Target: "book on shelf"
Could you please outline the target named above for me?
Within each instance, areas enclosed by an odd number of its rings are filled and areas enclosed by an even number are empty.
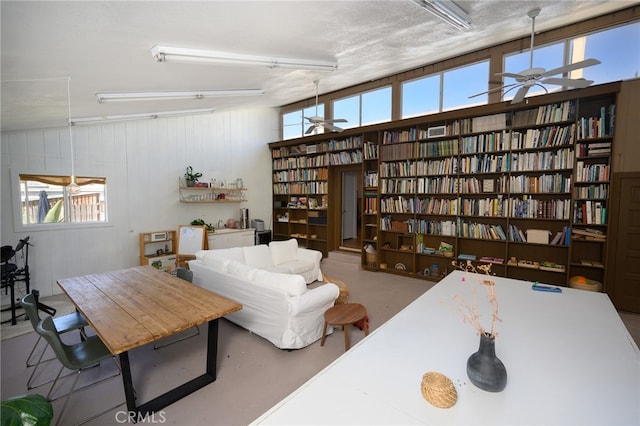
[[[476,256],[471,254],[462,254],[462,253],[458,255],[458,259],[465,260],[476,260]]]
[[[584,229],[577,229],[572,229],[572,234],[574,235],[574,239],[583,239],[597,241],[606,241],[606,235],[602,231],[588,228]]]

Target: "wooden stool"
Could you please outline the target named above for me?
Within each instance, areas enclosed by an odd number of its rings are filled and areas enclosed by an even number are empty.
[[[349,350],[349,341],[348,326],[362,320],[365,336],[367,336],[369,331],[367,311],[363,305],[356,303],[346,303],[333,306],[325,312],[324,317],[325,318],[321,343],[322,347],[324,344],[328,324],[336,326],[342,326],[345,342],[345,351]]]

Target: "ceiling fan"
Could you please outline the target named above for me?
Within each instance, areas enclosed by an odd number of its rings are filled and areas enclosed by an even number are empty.
[[[498,73],[497,75],[515,79],[516,83],[509,84],[470,96],[470,98],[502,90],[508,88],[504,93],[503,96],[515,88],[519,88],[514,97],[511,103],[514,104],[522,101],[531,87],[538,86],[548,92],[544,84],[558,85],[576,88],[582,88],[587,87],[594,82],[583,78],[574,79],[561,77],[551,77],[559,74],[563,74],[571,71],[599,64],[602,63],[596,59],[588,59],[546,71],[544,68],[537,67],[533,67],[533,59],[535,24],[535,19],[541,11],[538,7],[529,11],[527,15],[531,18],[532,26],[530,52],[530,67],[518,73]]]
[[[316,99],[315,112],[315,116],[309,117],[304,117],[304,119],[308,120],[311,126],[306,130],[305,135],[310,134],[316,131],[316,129],[323,128],[332,131],[338,132],[342,132],[344,130],[341,128],[333,125],[334,123],[341,122],[347,122],[347,119],[325,119],[322,117],[318,116],[318,90],[319,80],[315,80],[314,82],[316,90],[315,101]]]

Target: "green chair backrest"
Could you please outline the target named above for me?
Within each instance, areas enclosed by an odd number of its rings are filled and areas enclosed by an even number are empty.
[[[78,360],[78,354],[74,354],[67,345],[63,343],[55,327],[52,316],[48,316],[39,322],[36,328],[36,332],[46,340],[54,352],[59,361],[67,368],[73,370],[77,370],[83,367],[82,363]]]
[[[176,275],[177,277],[189,282],[192,282],[193,277],[193,273],[191,270],[183,268],[178,268],[176,271]]]
[[[38,310],[34,295],[31,292],[22,298],[20,303],[28,317],[34,330],[36,330],[38,325],[40,321]]]

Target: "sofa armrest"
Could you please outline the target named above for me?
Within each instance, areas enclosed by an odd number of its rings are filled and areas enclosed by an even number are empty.
[[[313,263],[315,268],[317,269],[317,275],[316,279],[319,281],[323,281],[323,276],[320,267],[320,263],[322,259],[322,252],[315,250],[299,247],[298,246],[297,254],[297,258],[302,261],[307,262]]]
[[[332,283],[328,283],[309,290],[292,302],[291,307],[292,313],[290,314],[297,315],[315,311],[324,307],[327,309],[332,306],[339,295],[339,290],[338,286]]]

